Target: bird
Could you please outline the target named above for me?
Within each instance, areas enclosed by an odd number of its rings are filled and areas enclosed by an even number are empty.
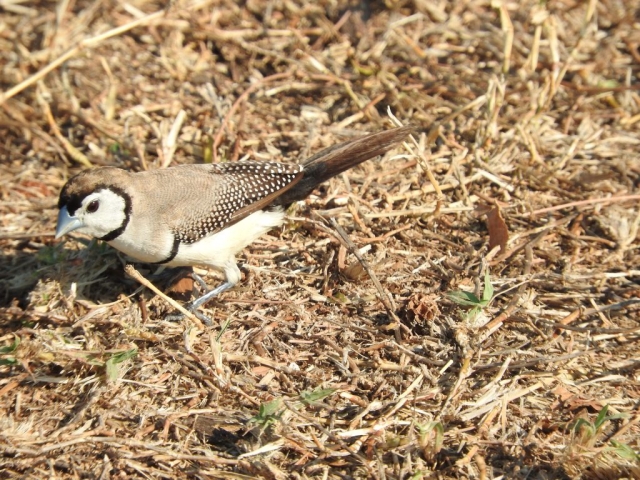
[[[112,166],[93,168],[79,173],[68,180],[59,194],[56,239],[75,231],[101,240],[139,262],[168,267],[201,266],[210,267],[223,273],[226,281],[190,303],[188,308],[193,312],[210,300],[236,285],[242,277],[234,256],[268,231],[283,224],[288,206],[309,196],[317,186],[335,176],[367,160],[385,153],[407,137],[413,130],[413,126],[404,126],[359,137],[327,148],[298,164],[261,161],[244,161],[201,164],[183,164],[161,169],[132,172]]]

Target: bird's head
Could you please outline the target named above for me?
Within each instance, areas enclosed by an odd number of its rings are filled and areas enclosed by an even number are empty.
[[[71,178],[65,185],[61,191],[58,204],[59,210],[55,239],[73,231],[78,231],[106,241],[112,240],[122,233],[126,227],[131,213],[131,197],[120,187],[127,184],[120,177],[127,176],[126,172],[120,169],[112,167],[105,167],[85,171]]]

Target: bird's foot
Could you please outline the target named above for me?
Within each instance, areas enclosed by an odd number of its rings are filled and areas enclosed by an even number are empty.
[[[231,288],[233,284],[229,282],[225,282],[225,283],[206,293],[195,300],[185,307],[191,312],[207,326],[213,326],[213,320],[196,310],[205,304],[209,301],[223,292]],[[203,290],[207,290],[207,285],[201,277],[195,273],[192,273],[192,276],[196,282],[200,285]],[[170,321],[178,321],[185,317],[181,314],[176,314],[172,315],[169,315],[165,318]]]
[[[229,282],[225,282],[225,283],[206,293],[192,302],[187,308],[192,312],[196,309],[205,304],[212,299],[225,291],[229,289],[234,285]],[[196,281],[204,283],[202,279]]]
[[[198,284],[202,291],[208,291],[209,287],[208,286],[202,277],[193,271],[190,274],[191,278]]]
[[[209,327],[213,325],[213,321],[209,317],[198,311],[193,309],[188,306],[187,309],[197,318],[204,324]],[[185,317],[185,315],[181,313],[171,314],[165,316],[165,320],[172,322],[177,322],[183,320]]]

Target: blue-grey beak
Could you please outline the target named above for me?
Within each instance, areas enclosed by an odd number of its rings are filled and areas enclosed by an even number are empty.
[[[55,240],[66,234],[73,231],[83,227],[84,225],[82,221],[75,217],[69,215],[66,205],[60,209],[57,222],[57,226],[55,236]]]

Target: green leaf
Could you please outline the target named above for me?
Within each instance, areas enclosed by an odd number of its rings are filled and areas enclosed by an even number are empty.
[[[454,302],[460,305],[471,306],[476,306],[480,304],[481,300],[475,295],[471,292],[462,291],[458,290],[459,291],[452,291],[447,294],[450,299]]]
[[[336,292],[333,296],[332,298],[338,302],[343,304],[347,304],[351,302],[350,301],[349,299],[344,293],[340,292]]]
[[[60,257],[59,244],[55,246],[46,246],[40,249],[37,253],[36,257],[38,261],[45,264],[49,266],[54,265],[58,262]]]
[[[595,435],[596,431],[595,427],[592,423],[587,420],[583,418],[578,418],[573,427],[574,432],[579,434],[583,426],[585,429],[586,427],[589,437],[593,437]]]
[[[113,382],[117,380],[119,373],[119,369],[116,363],[113,362],[113,359],[110,359],[106,361],[105,365],[105,369],[106,375],[109,381]]]
[[[109,153],[115,155],[120,153],[121,149],[121,145],[118,143],[113,143],[109,145],[108,149]]]
[[[20,343],[20,337],[16,336],[15,337],[14,341],[11,345],[7,346],[0,347],[0,354],[8,354],[12,353],[16,350]]]
[[[444,439],[444,428],[441,422],[431,422],[426,426],[435,432],[434,445],[434,449],[437,453],[442,447]]]
[[[282,403],[281,399],[275,399],[270,402],[264,403],[260,405],[258,414],[250,419],[248,423],[254,423],[260,425],[263,430],[281,418],[282,412]]]
[[[227,330],[231,322],[231,318],[226,319],[221,326],[220,331],[216,337],[216,342],[220,343],[221,338],[226,330]]]
[[[430,473],[432,473],[428,470],[417,470],[410,478],[410,480],[421,480],[425,478],[430,478]]]
[[[599,88],[607,88],[612,89],[620,87],[620,83],[614,79],[604,79],[599,81],[598,80],[597,84]]]
[[[270,402],[264,403],[260,405],[260,416],[271,416],[275,415],[281,408],[282,403],[280,399],[275,399]]]
[[[203,151],[203,162],[207,164],[213,163],[213,146],[214,140],[212,136],[206,135],[204,139],[202,147]]]
[[[600,428],[604,423],[607,419],[606,415],[608,411],[609,406],[607,403],[600,411],[594,423],[594,426],[597,432]]]
[[[485,272],[484,284],[484,288],[482,296],[482,300],[483,306],[487,306],[493,298],[494,293],[494,289],[491,283],[490,278],[489,272],[487,269]]]
[[[106,375],[109,380],[113,382],[118,379],[119,371],[118,364],[119,364],[133,357],[137,354],[137,347],[129,350],[112,355],[105,363],[105,367]]]
[[[435,447],[439,450],[443,444],[444,432],[444,428],[441,422],[430,422],[425,425],[418,425],[418,430],[421,438],[421,442],[425,441],[428,434],[434,431],[434,443]]]
[[[621,413],[610,415],[607,418],[607,420],[612,421],[612,420],[625,419],[629,418],[629,414],[622,412]]]
[[[0,359],[0,366],[10,365],[14,365],[18,363],[17,359],[12,357],[8,357],[10,358]]]
[[[465,321],[469,322],[473,322],[479,316],[482,311],[482,309],[480,306],[476,306],[467,312],[467,313],[464,317]]]
[[[316,403],[323,399],[328,397],[335,393],[337,389],[331,388],[325,389],[318,389],[311,391],[303,391],[300,395],[301,401],[307,405],[311,405]]]
[[[619,442],[615,440],[611,440],[610,442],[613,447],[611,450],[615,453],[622,458],[626,460],[638,462],[640,461],[640,455],[634,451],[631,447],[626,444]]]
[[[129,359],[134,357],[137,353],[138,352],[137,348],[132,348],[134,349],[127,350],[113,355],[113,356],[107,361],[112,360],[114,364],[118,364],[123,362]]]

